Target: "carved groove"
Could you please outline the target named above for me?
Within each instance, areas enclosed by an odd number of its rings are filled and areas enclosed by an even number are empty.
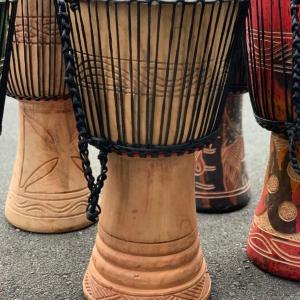
[[[205,273],[198,282],[189,288],[180,292],[172,294],[166,295],[149,296],[149,297],[145,296],[131,295],[121,294],[115,291],[111,288],[106,287],[100,284],[93,279],[88,272],[85,274],[84,283],[85,289],[88,294],[89,299],[94,300],[106,299],[123,300],[137,300],[135,299],[144,300],[181,300],[208,299],[207,292],[208,292],[205,288],[205,283],[207,279],[207,274]]]

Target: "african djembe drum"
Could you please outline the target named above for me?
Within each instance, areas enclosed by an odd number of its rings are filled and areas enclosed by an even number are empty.
[[[77,142],[78,138],[71,101],[64,83],[64,62],[61,47],[58,27],[56,20],[54,1],[19,0],[17,10],[16,29],[13,41],[13,45],[8,86],[8,95],[19,100],[19,134],[17,155],[13,174],[6,203],[5,214],[9,222],[15,226],[25,230],[36,232],[64,232],[82,228],[90,224],[86,219],[85,214],[88,191],[85,178],[82,173],[81,161],[78,151]]]
[[[9,64],[11,52],[11,45],[13,36],[15,20],[16,15],[17,1],[0,0],[0,135],[2,130],[2,120],[4,108],[5,99],[6,95],[6,88],[8,76]]]
[[[300,191],[299,147],[298,143],[300,135],[299,126],[300,122],[299,73],[299,18],[298,8],[294,1],[255,1],[251,2],[248,20],[247,37],[250,78],[250,90],[253,108],[257,121],[265,128],[272,131],[269,160],[262,192],[255,214],[248,241],[247,253],[251,260],[262,269],[273,274],[295,280],[300,280]]]
[[[196,153],[195,182],[195,186],[196,208],[198,212],[219,213],[223,213],[233,211],[244,207],[250,201],[250,185],[246,171],[245,160],[244,141],[242,133],[242,101],[243,93],[247,92],[247,68],[245,56],[245,34],[243,38],[239,39],[238,44],[233,56],[231,66],[231,71],[228,80],[228,92],[225,109],[218,134],[209,146]]]
[[[80,138],[79,146],[85,173],[91,191],[87,214],[89,220],[96,220],[100,211],[98,197],[107,176],[107,180],[101,200],[102,212],[96,242],[83,284],[87,299],[103,299],[107,298],[124,299],[208,299],[210,292],[211,284],[199,242],[195,211],[194,188],[194,151],[204,145],[217,130],[224,106],[222,97],[228,72],[231,53],[239,30],[238,23],[242,21],[247,9],[247,2],[231,1],[192,1],[188,2],[158,1],[70,1],[58,0],[58,13],[66,65],[66,76],[72,97]],[[100,149],[99,156],[102,172],[96,179],[92,176],[88,155],[88,143]]]

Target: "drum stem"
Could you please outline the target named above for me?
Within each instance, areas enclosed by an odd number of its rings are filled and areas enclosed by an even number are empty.
[[[205,262],[199,243],[197,224],[195,213],[194,190],[194,158],[192,154],[180,157],[151,159],[135,157],[131,158],[110,153],[108,177],[101,200],[102,212],[96,243],[83,284],[86,297],[90,299],[103,299],[110,295],[116,299],[148,299],[168,299],[171,295],[175,297],[185,294],[185,299],[207,299],[210,292],[210,281]]]
[[[60,100],[56,101],[19,101],[19,119],[20,129],[16,161],[7,199],[5,213],[9,222],[15,226],[24,230],[36,232],[65,232],[82,228],[91,224],[86,218],[85,213],[89,191],[86,186],[86,182],[82,173],[81,162],[77,148],[78,140],[72,108],[71,100]]]

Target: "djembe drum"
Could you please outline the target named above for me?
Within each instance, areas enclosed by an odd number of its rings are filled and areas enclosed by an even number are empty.
[[[242,109],[243,93],[247,93],[247,66],[245,56],[245,33],[243,37],[238,41],[238,45],[234,53],[232,60],[230,78],[228,78],[229,83],[225,109],[220,128],[217,136],[208,147],[204,147],[202,151],[196,152],[195,183],[196,208],[198,212],[217,213],[224,213],[233,211],[241,208],[247,205],[250,199],[250,184],[247,173],[245,163],[244,139],[242,133]]]
[[[2,120],[4,108],[5,99],[6,95],[6,88],[8,76],[9,64],[11,52],[11,45],[13,36],[15,20],[16,15],[17,1],[0,0],[0,135],[2,130]]]
[[[77,133],[71,100],[64,83],[64,62],[61,48],[59,32],[56,18],[54,1],[20,0],[17,7],[16,31],[14,36],[8,88],[8,95],[19,100],[19,125],[20,129],[16,161],[7,199],[5,213],[9,222],[15,226],[25,230],[36,232],[64,232],[82,228],[90,224],[86,219],[85,214],[88,191],[85,179],[82,173],[81,162],[77,147]]]
[[[247,36],[250,79],[250,89],[253,107],[256,118],[260,125],[267,129],[272,131],[269,160],[262,192],[255,214],[248,241],[247,253],[251,260],[262,269],[273,274],[300,281],[300,175],[298,163],[299,159],[299,106],[299,35],[298,8],[294,1],[255,1],[251,3],[248,20]],[[293,16],[291,21],[291,10]],[[292,9],[289,8],[292,2]]]
[[[231,1],[197,1],[193,2],[151,1],[70,1],[58,0],[58,13],[66,64],[66,75],[73,102],[80,138],[79,146],[85,172],[91,192],[87,214],[89,219],[96,220],[99,213],[98,196],[108,175],[101,203],[103,212],[99,225],[99,230],[89,266],[84,278],[84,293],[88,299],[114,298],[119,299],[205,299],[209,297],[211,283],[199,243],[194,201],[194,158],[193,151],[205,143],[218,127],[223,107],[222,95],[228,72],[231,51],[235,43],[233,36],[238,35],[238,23],[242,21],[247,9],[247,2]],[[99,156],[102,172],[96,179],[92,176],[88,155],[88,142],[100,149]]]

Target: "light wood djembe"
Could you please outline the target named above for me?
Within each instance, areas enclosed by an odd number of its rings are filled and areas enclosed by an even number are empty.
[[[11,47],[14,29],[15,19],[16,16],[17,0],[13,1],[5,0],[0,0],[0,135],[2,130],[2,122],[6,93],[6,89],[8,76],[9,64],[11,53]]]
[[[245,157],[244,140],[242,130],[242,116],[243,94],[247,92],[247,65],[245,55],[245,34],[240,40],[232,58],[231,71],[228,80],[228,92],[225,109],[218,134],[209,146],[196,153],[195,186],[196,208],[198,212],[217,213],[225,213],[240,209],[247,205],[250,199],[250,184],[246,170]]]
[[[63,47],[65,55],[67,80],[72,94],[75,113],[80,134],[80,150],[91,193],[89,200],[88,219],[95,220],[100,212],[98,197],[107,175],[108,179],[101,200],[103,213],[100,222],[95,246],[83,283],[85,296],[89,299],[171,299],[175,298],[194,299],[207,299],[210,293],[211,283],[200,246],[195,212],[194,189],[194,150],[204,145],[217,129],[223,109],[222,95],[227,76],[231,52],[239,27],[235,25],[243,20],[248,4],[235,1],[155,2],[130,1],[69,1],[58,0],[58,8]],[[99,159],[103,169],[95,181],[90,170],[87,147],[89,143],[100,149]]]
[[[83,228],[90,224],[85,215],[88,190],[82,171],[81,162],[78,151],[77,132],[71,101],[64,83],[64,64],[56,18],[54,1],[20,0],[17,8],[16,29],[14,38],[8,88],[8,95],[19,100],[19,135],[17,155],[13,174],[6,203],[5,214],[9,222],[15,226],[25,230],[36,232],[64,232]]]
[[[298,6],[292,1],[255,1],[251,2],[248,20],[247,36],[250,78],[250,89],[253,108],[258,122],[265,128],[272,131],[270,155],[263,188],[250,231],[249,235],[247,252],[250,259],[262,269],[273,274],[300,281],[300,170],[299,166],[300,108],[299,88],[300,84],[299,76],[300,72],[299,56],[300,50],[299,17]]]

